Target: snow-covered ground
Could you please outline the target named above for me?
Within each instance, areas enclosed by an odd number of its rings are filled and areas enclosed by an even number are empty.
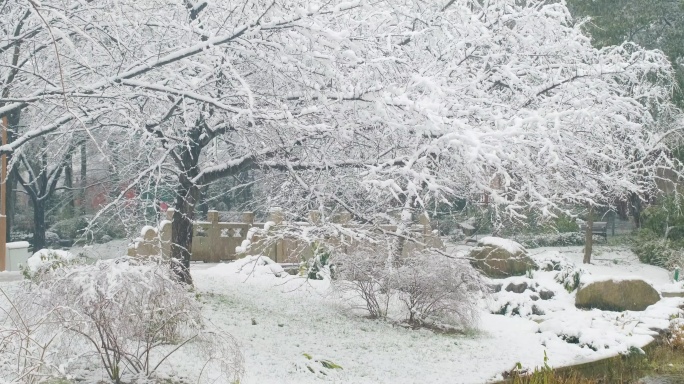
[[[325,381],[351,383],[483,383],[496,378],[519,362],[526,367],[542,366],[545,350],[551,365],[562,366],[595,360],[625,352],[632,346],[641,347],[653,340],[657,328],[667,328],[671,315],[678,313],[682,298],[666,298],[642,312],[585,311],[574,308],[574,297],[552,278],[557,272],[535,271],[534,282],[556,294],[552,299],[531,301],[522,304],[536,303],[544,310],[544,315],[511,316],[495,315],[488,312],[507,297],[524,302],[526,294],[504,292],[492,295],[483,300],[483,310],[478,330],[464,335],[444,335],[425,330],[411,330],[380,321],[368,320],[352,314],[330,294],[327,281],[307,281],[296,278],[277,278],[263,271],[249,277],[230,264],[211,267],[197,265],[192,269],[195,283],[207,304],[207,311],[212,321],[234,335],[241,343],[246,359],[246,383],[301,383]],[[592,265],[583,267],[594,276],[639,276],[652,283],[658,289],[671,287],[667,270],[641,264],[628,249],[597,247]],[[580,266],[582,258],[582,247],[532,249],[533,258],[564,257]],[[328,359],[343,369],[327,369],[315,366],[315,359]],[[568,336],[577,338],[580,343],[574,344],[561,339],[573,340]],[[526,276],[508,280],[526,280]]]
[[[200,300],[205,304],[204,314],[217,326],[230,333],[238,340],[245,357],[246,376],[241,383],[303,383],[326,382],[352,383],[483,383],[500,378],[500,373],[512,369],[518,361],[525,367],[542,366],[545,352],[551,365],[557,367],[595,360],[627,351],[631,347],[641,347],[651,341],[659,328],[666,328],[672,315],[680,313],[681,298],[666,298],[642,312],[585,311],[574,308],[574,293],[568,293],[554,278],[557,271],[535,271],[532,280],[524,276],[491,283],[526,283],[536,291],[494,293],[482,299],[482,315],[477,329],[461,335],[438,334],[428,330],[411,330],[389,322],[370,320],[353,313],[330,290],[328,281],[306,280],[292,276],[276,277],[272,272],[281,272],[277,265],[266,265],[253,269],[239,269],[240,263],[223,264],[192,264],[192,273]],[[658,289],[673,290],[667,270],[641,264],[628,249],[598,246],[591,266],[583,266],[593,277],[606,276],[620,277],[637,276],[649,281]],[[539,260],[564,258],[581,267],[581,247],[531,249],[532,257]],[[171,366],[161,371],[165,375],[181,378],[190,370],[198,370],[201,362],[191,356],[174,356]],[[499,315],[489,313],[507,303],[519,306],[516,314]],[[535,298],[543,289],[554,293],[552,299]],[[458,246],[456,252],[465,252],[468,248]],[[3,283],[0,278],[0,286],[17,283]],[[342,369],[331,368],[331,363]]]

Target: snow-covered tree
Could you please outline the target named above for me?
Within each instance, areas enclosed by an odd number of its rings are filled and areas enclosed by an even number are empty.
[[[393,208],[400,212],[392,254],[397,256],[408,239],[412,213],[423,211],[429,201],[486,194],[501,214],[516,218],[528,207],[552,216],[566,203],[590,205],[608,204],[627,193],[643,194],[654,188],[657,167],[676,167],[667,157],[666,136],[654,118],[670,114],[671,69],[665,56],[628,44],[596,50],[573,22],[564,4],[538,0],[362,1],[251,1],[193,2],[179,0],[76,2],[6,0],[2,13],[26,33],[5,32],[8,47],[24,46],[22,42],[38,40],[46,48],[22,52],[33,66],[1,101],[0,114],[27,109],[54,114],[52,121],[30,129],[1,151],[7,153],[34,137],[78,125],[87,133],[98,127],[122,132],[121,143],[131,139],[148,149],[147,165],[139,167],[133,184],[156,174],[171,174],[176,181],[173,255],[189,263],[194,213],[200,189],[211,182],[255,168],[287,176],[289,181],[273,191],[273,202],[300,197],[296,200],[325,209],[333,206],[350,211],[357,221],[372,224],[393,219],[385,213]],[[10,49],[3,50],[3,61],[10,61]]]
[[[667,138],[678,129],[669,126],[677,112],[669,101],[672,90],[672,69],[662,52],[648,51],[629,43],[595,50],[563,4],[544,1],[451,1],[444,4],[410,1],[384,3],[388,6],[365,13],[373,25],[383,25],[365,39],[381,41],[373,58],[368,51],[359,51],[363,63],[372,63],[384,77],[376,92],[363,92],[368,80],[359,81],[354,113],[376,129],[369,136],[384,144],[374,146],[382,156],[368,165],[357,184],[370,192],[370,198],[404,208],[404,228],[410,216],[407,211],[424,209],[429,200],[486,194],[500,214],[519,219],[524,209],[537,209],[550,218],[570,203],[591,206],[608,205],[631,194],[641,196],[655,190],[658,168],[679,168],[668,155]],[[349,185],[350,173],[330,171],[348,180],[322,183],[320,173],[310,174],[311,180],[300,185],[317,196],[339,201],[339,189]],[[372,212],[357,211],[357,217],[368,217]],[[378,213],[376,204],[361,204]],[[362,142],[353,134],[355,145]],[[343,207],[355,206],[348,201]]]

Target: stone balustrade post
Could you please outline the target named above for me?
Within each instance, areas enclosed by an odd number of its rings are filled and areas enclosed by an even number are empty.
[[[429,217],[427,213],[422,213],[424,214],[419,215],[419,222],[423,227],[423,234],[426,235],[431,235],[432,231]]]
[[[270,209],[270,218],[269,216],[270,221],[272,221],[276,224],[281,224],[284,220],[284,214],[281,208],[277,207],[274,207]]]
[[[340,212],[338,218],[339,224],[345,225],[350,223],[349,222],[351,221],[352,217],[351,213],[347,211],[342,211],[344,212]]]
[[[250,225],[251,226],[253,225],[255,220],[255,216],[254,212],[251,212],[247,211],[249,212],[244,212],[242,218],[243,218],[243,222]]]
[[[209,210],[207,214],[207,218],[209,222],[213,225],[217,224],[219,220],[219,212],[215,210]]]
[[[309,211],[309,221],[314,225],[320,225],[321,223],[321,212],[317,210],[313,210]]]
[[[215,210],[209,210],[207,214],[207,218],[210,223],[209,229],[207,234],[209,238],[209,253],[210,251],[209,260],[211,262],[219,262],[222,257],[221,252],[220,241],[221,231],[218,225],[219,219],[219,212]]]

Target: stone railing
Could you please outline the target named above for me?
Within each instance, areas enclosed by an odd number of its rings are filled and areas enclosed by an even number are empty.
[[[193,226],[193,240],[191,252],[191,261],[200,261],[214,263],[227,260],[233,260],[247,255],[262,254],[280,263],[294,263],[311,258],[314,254],[311,245],[299,239],[292,238],[262,239],[255,236],[251,239],[251,245],[246,252],[238,253],[235,248],[241,247],[246,239],[250,228],[264,228],[265,223],[254,223],[255,215],[251,212],[244,212],[242,222],[219,222],[219,215],[217,211],[208,211],[207,221],[196,221]],[[141,236],[128,248],[128,255],[141,257],[154,255],[171,256],[171,237],[173,209],[168,209],[167,220],[162,221],[158,228],[147,226],[142,229]],[[418,240],[429,247],[444,248],[439,237],[432,232],[428,217],[422,216],[419,224],[411,228]],[[350,247],[355,247],[359,244],[342,238],[329,238],[326,242],[347,252]],[[285,224],[283,212],[278,209],[272,209],[269,219],[276,227]],[[308,223],[286,223],[290,225],[315,225],[320,223],[320,212],[311,210]],[[345,227],[353,228],[356,226],[349,223],[352,217],[344,213],[337,216],[335,222]],[[407,241],[402,254],[406,255],[425,246]],[[391,232],[396,231],[396,226],[379,226],[384,231]]]

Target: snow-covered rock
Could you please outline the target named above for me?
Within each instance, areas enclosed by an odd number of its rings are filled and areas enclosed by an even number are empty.
[[[524,247],[514,241],[506,239],[494,237],[484,237],[478,241],[478,246],[472,249],[470,253],[471,264],[489,277],[498,278],[503,278],[511,276],[519,276],[524,275],[529,269],[537,269],[536,263],[528,256]]]
[[[575,305],[579,308],[595,308],[612,311],[623,311],[627,310],[636,311],[643,311],[649,306],[657,303],[660,299],[660,295],[656,289],[645,281],[637,278],[629,279],[625,278],[621,279],[613,277],[603,279],[592,277],[591,281],[587,284],[583,284],[576,294]]]

